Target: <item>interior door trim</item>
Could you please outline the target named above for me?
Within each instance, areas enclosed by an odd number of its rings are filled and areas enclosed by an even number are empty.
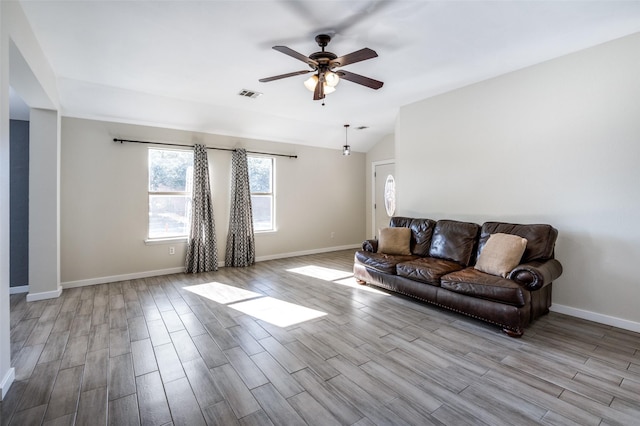
[[[376,197],[375,172],[377,166],[392,164],[396,165],[395,164],[395,159],[389,159],[385,160],[375,161],[371,163],[371,203],[370,207],[371,219],[371,235],[377,236],[375,216],[375,203]]]

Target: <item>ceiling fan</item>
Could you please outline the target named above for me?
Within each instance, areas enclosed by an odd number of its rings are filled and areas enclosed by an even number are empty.
[[[326,34],[318,34],[315,39],[322,51],[313,53],[307,57],[285,46],[273,46],[273,49],[299,60],[308,64],[311,69],[298,71],[260,79],[259,82],[268,82],[280,79],[315,72],[313,76],[305,82],[305,86],[314,92],[313,100],[319,100],[324,99],[326,94],[333,92],[340,79],[344,79],[376,90],[383,86],[383,82],[337,68],[358,62],[374,58],[378,56],[376,52],[368,48],[364,48],[340,57],[331,52],[325,51],[325,48],[331,40],[331,36]]]

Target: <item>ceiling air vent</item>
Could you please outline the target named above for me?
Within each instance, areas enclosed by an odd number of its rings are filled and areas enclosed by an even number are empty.
[[[237,94],[240,96],[247,97],[253,99],[255,99],[262,95],[262,93],[260,92],[244,89],[243,89]]]

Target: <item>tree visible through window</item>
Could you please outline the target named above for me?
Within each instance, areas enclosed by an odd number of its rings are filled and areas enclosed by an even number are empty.
[[[274,206],[274,159],[271,157],[265,157],[247,156],[252,206],[253,220],[254,231],[270,231],[275,229]]]
[[[191,206],[193,151],[154,149],[149,149],[148,155],[149,177],[149,219],[148,238],[152,239],[188,236]]]

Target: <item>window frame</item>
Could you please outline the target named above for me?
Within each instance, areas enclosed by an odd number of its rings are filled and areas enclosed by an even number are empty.
[[[192,162],[190,167],[193,168],[193,150],[189,149],[171,148],[149,147],[147,151],[147,227],[145,245],[161,244],[167,242],[187,242],[190,234],[190,228],[192,193],[189,187],[189,181],[190,177],[187,174],[187,182],[185,182],[185,191],[151,191],[151,168],[150,155],[151,151],[175,151],[189,153],[192,155]],[[151,223],[150,219],[151,209],[151,196],[164,196],[182,196],[186,197],[187,213],[187,226],[184,234],[169,236],[150,237]]]
[[[247,154],[248,159],[251,158],[269,159],[271,164],[270,183],[271,192],[253,192],[251,189],[251,178],[250,167],[248,163],[249,174],[249,180],[250,196],[253,201],[253,196],[267,196],[271,198],[271,227],[268,229],[263,229],[257,230],[255,226],[255,222],[253,222],[253,229],[254,233],[271,233],[277,231],[276,220],[276,156],[257,154]],[[252,215],[254,210],[252,206]]]

